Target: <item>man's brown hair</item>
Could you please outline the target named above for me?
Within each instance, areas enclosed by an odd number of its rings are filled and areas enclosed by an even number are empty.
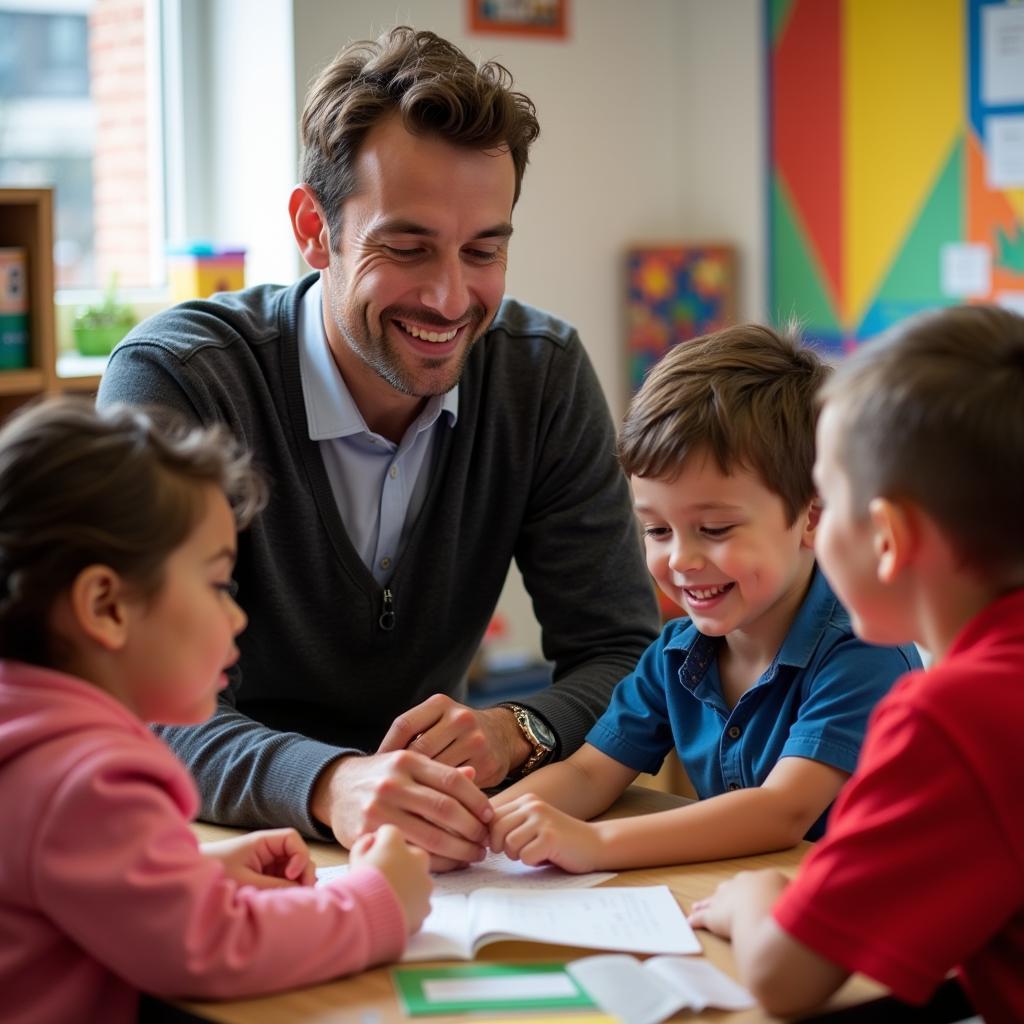
[[[676,345],[650,372],[629,407],[619,435],[619,458],[628,475],[672,480],[680,473],[687,458],[696,451],[709,453],[722,473],[728,474],[738,467],[757,473],[764,485],[782,498],[790,526],[814,498],[812,472],[814,457],[815,395],[829,371],[815,352],[802,345],[794,333],[780,333],[766,326],[746,323]]]
[[[84,400],[54,399],[17,413],[0,431],[0,656],[58,668],[62,657],[48,631],[48,614],[55,600],[89,564],[105,564],[129,582],[145,600],[163,584],[165,560],[199,522],[204,510],[203,485],[221,487],[231,504],[239,526],[245,526],[265,502],[265,486],[225,427],[193,427],[168,413],[118,407],[98,410]]]
[[[435,135],[452,144],[480,150],[508,148],[516,171],[514,201],[518,200],[530,146],[540,132],[533,102],[522,93],[512,90],[512,75],[499,63],[487,62],[477,66],[459,48],[431,32],[399,26],[373,40],[350,43],[322,71],[309,90],[301,120],[303,181],[312,188],[326,217],[334,247],[340,234],[341,204],[356,188],[354,162],[366,134],[381,120],[397,111],[409,133]]]
[[[961,306],[920,315],[899,325],[878,340],[867,343],[842,363],[820,397],[838,412],[843,432],[838,456],[850,481],[856,515],[866,515],[869,502],[876,497],[909,500],[935,520],[965,563],[983,571],[1021,572],[1024,560],[1024,318],[997,306]]]

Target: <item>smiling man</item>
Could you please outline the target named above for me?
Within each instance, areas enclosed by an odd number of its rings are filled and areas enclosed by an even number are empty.
[[[243,826],[294,825],[307,834],[334,834],[345,846],[382,823],[395,823],[443,869],[482,857],[491,809],[481,790],[573,752],[656,631],[656,614],[604,398],[574,328],[545,313],[503,296],[514,210],[537,124],[533,105],[496,63],[477,65],[434,33],[402,28],[343,50],[312,85],[303,114],[303,179],[290,196],[289,213],[298,248],[314,273],[289,287],[262,286],[176,307],[140,325],[112,355],[98,401],[172,405],[200,422],[224,421],[252,451],[271,483],[271,504],[242,541],[235,575],[250,626],[239,642],[241,657],[215,718],[201,726],[164,732],[198,779],[206,819]],[[554,668],[554,685],[520,704],[477,710],[464,706],[466,670],[490,619],[513,558],[524,575]]]

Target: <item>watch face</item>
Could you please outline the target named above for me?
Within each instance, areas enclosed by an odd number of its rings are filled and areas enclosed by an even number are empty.
[[[544,720],[537,715],[525,709],[532,730],[537,739],[549,750],[553,750],[556,744],[556,739],[553,732]]]

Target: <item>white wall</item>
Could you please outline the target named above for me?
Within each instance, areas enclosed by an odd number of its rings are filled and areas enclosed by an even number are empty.
[[[762,111],[761,0],[573,0],[570,35],[566,42],[467,34],[465,0],[343,0],[291,0],[291,25],[282,25],[283,0],[218,0],[214,19],[217,94],[233,98],[220,115],[215,141],[222,188],[234,182],[234,194],[217,191],[227,206],[218,212],[222,226],[264,223],[264,236],[251,235],[250,280],[294,278],[300,266],[287,230],[281,160],[295,164],[297,123],[306,89],[318,71],[349,39],[369,38],[400,22],[437,31],[476,58],[500,59],[537,106],[542,132],[533,152],[516,214],[507,293],[558,314],[578,327],[617,419],[627,401],[624,347],[624,252],[630,242],[666,240],[733,242],[740,252],[740,318],[760,318],[765,307],[764,122]],[[538,650],[537,633],[522,586],[514,577],[501,604],[514,629],[505,645]],[[282,141],[281,124],[293,131]],[[288,258],[291,273],[279,273]]]

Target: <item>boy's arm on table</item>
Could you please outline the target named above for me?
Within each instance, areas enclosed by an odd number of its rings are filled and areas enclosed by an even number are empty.
[[[788,757],[781,759],[760,787],[733,791],[666,812],[580,824],[555,813],[529,806],[528,794],[534,793],[570,816],[579,817],[607,808],[611,771],[606,768],[605,788],[567,762],[558,773],[545,769],[538,773],[534,787],[528,778],[503,795],[491,828],[492,844],[509,851],[506,841],[511,840],[511,857],[530,843],[531,863],[545,858],[570,870],[581,870],[579,855],[586,849],[586,870],[638,868],[742,856],[793,847],[832,802],[848,775],[828,765],[802,758]],[[592,748],[584,747],[618,768],[617,782],[630,770]]]
[[[783,875],[773,870],[742,872],[720,886],[713,896],[694,903],[689,918],[691,925],[707,929],[732,941],[734,956],[741,979],[762,1006],[775,1016],[788,1017],[805,1012],[821,1004],[847,980],[849,972],[793,938],[778,925],[771,913],[772,907],[788,883]]]
[[[797,844],[836,796],[849,775],[827,764],[798,757],[784,757],[778,762],[761,786],[736,790],[660,813],[594,823],[606,851],[607,867],[634,868],[736,857],[788,848]]]
[[[615,760],[587,742],[566,760],[547,765],[507,788],[492,799],[492,805],[498,810],[520,797],[529,794],[539,797],[554,807],[576,818],[586,820],[604,812],[635,780],[639,772]]]

